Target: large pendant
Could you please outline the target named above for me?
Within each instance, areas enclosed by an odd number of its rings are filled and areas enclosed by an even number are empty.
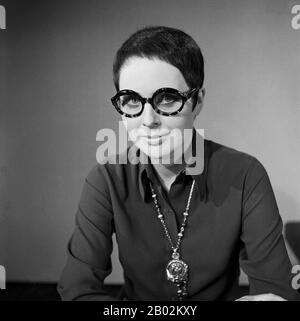
[[[174,283],[182,283],[187,281],[188,277],[188,265],[183,261],[179,259],[179,254],[177,253],[173,253],[172,257],[173,259],[167,263],[166,269],[167,279]]]

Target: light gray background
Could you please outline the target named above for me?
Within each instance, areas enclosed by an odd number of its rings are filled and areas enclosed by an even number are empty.
[[[6,267],[8,281],[31,281],[56,282],[66,260],[66,245],[74,227],[74,218],[81,190],[85,176],[96,161],[96,150],[99,145],[95,138],[98,130],[102,128],[117,129],[119,117],[108,100],[114,93],[112,78],[112,68],[113,56],[120,45],[131,33],[147,24],[161,24],[183,29],[195,39],[202,49],[205,59],[205,79],[206,95],[204,109],[196,123],[196,128],[204,128],[206,137],[256,156],[264,165],[270,177],[283,221],[299,220],[300,210],[300,128],[300,31],[291,29],[291,9],[298,1],[276,0],[222,0],[148,1],[140,0],[120,1],[11,1],[5,3],[7,14],[7,30],[0,30],[1,131],[0,139],[0,264]],[[122,282],[122,275],[115,248],[113,256],[114,270],[107,282]],[[292,263],[296,262],[295,255],[289,250]]]

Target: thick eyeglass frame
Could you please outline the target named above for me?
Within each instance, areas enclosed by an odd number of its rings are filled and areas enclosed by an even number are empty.
[[[159,114],[166,116],[172,116],[178,114],[183,108],[186,102],[193,94],[201,89],[201,87],[197,87],[192,89],[185,92],[181,92],[176,89],[167,87],[164,87],[157,90],[153,93],[152,97],[147,98],[143,97],[136,92],[132,90],[125,89],[120,91],[114,96],[111,99],[111,101],[114,106],[118,112],[126,117],[130,118],[134,118],[139,116],[143,113],[145,104],[149,103],[155,111]],[[182,105],[179,107],[177,111],[169,113],[167,112],[162,111],[153,104],[153,101],[156,95],[163,92],[174,94],[178,94],[182,99]],[[124,112],[119,108],[117,100],[121,96],[126,94],[130,94],[138,96],[142,104],[142,106],[141,111],[136,114],[128,114]]]

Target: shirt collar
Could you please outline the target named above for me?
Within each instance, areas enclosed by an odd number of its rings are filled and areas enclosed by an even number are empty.
[[[193,164],[185,167],[185,175],[190,175],[195,181],[195,186],[198,190],[200,194],[202,200],[206,201],[208,192],[207,189],[207,179],[209,151],[209,146],[208,141],[203,138],[195,129],[193,129],[192,148],[192,154],[196,161]],[[137,164],[138,168],[138,179],[139,189],[141,196],[144,201],[146,200],[150,193],[150,187],[148,182],[149,178],[152,182],[157,182],[149,156],[144,153],[144,152],[134,145],[129,149],[129,155],[128,153],[129,161],[133,164]],[[195,171],[193,166],[195,163],[199,166],[200,170]]]

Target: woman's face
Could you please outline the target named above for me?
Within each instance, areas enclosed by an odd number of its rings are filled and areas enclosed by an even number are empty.
[[[179,114],[172,116],[166,116],[156,113],[150,104],[146,102],[143,113],[139,117],[133,118],[129,118],[122,115],[122,120],[128,133],[130,138],[138,148],[139,148],[152,159],[158,159],[158,161],[166,157],[174,156],[174,150],[180,148],[184,152],[186,147],[187,138],[185,137],[183,147],[183,137],[184,129],[191,129],[186,132],[192,132],[193,124],[195,117],[199,114],[202,104],[202,90],[199,94],[198,104],[192,112],[193,103],[191,98],[187,101]],[[131,57],[122,67],[120,71],[119,86],[120,90],[127,89],[135,91],[145,98],[151,97],[154,92],[160,88],[164,87],[168,87],[176,89],[182,92],[188,91],[190,89],[186,83],[182,74],[178,68],[168,63],[158,59],[152,59],[137,57]],[[162,136],[159,138],[147,138],[147,136]]]

